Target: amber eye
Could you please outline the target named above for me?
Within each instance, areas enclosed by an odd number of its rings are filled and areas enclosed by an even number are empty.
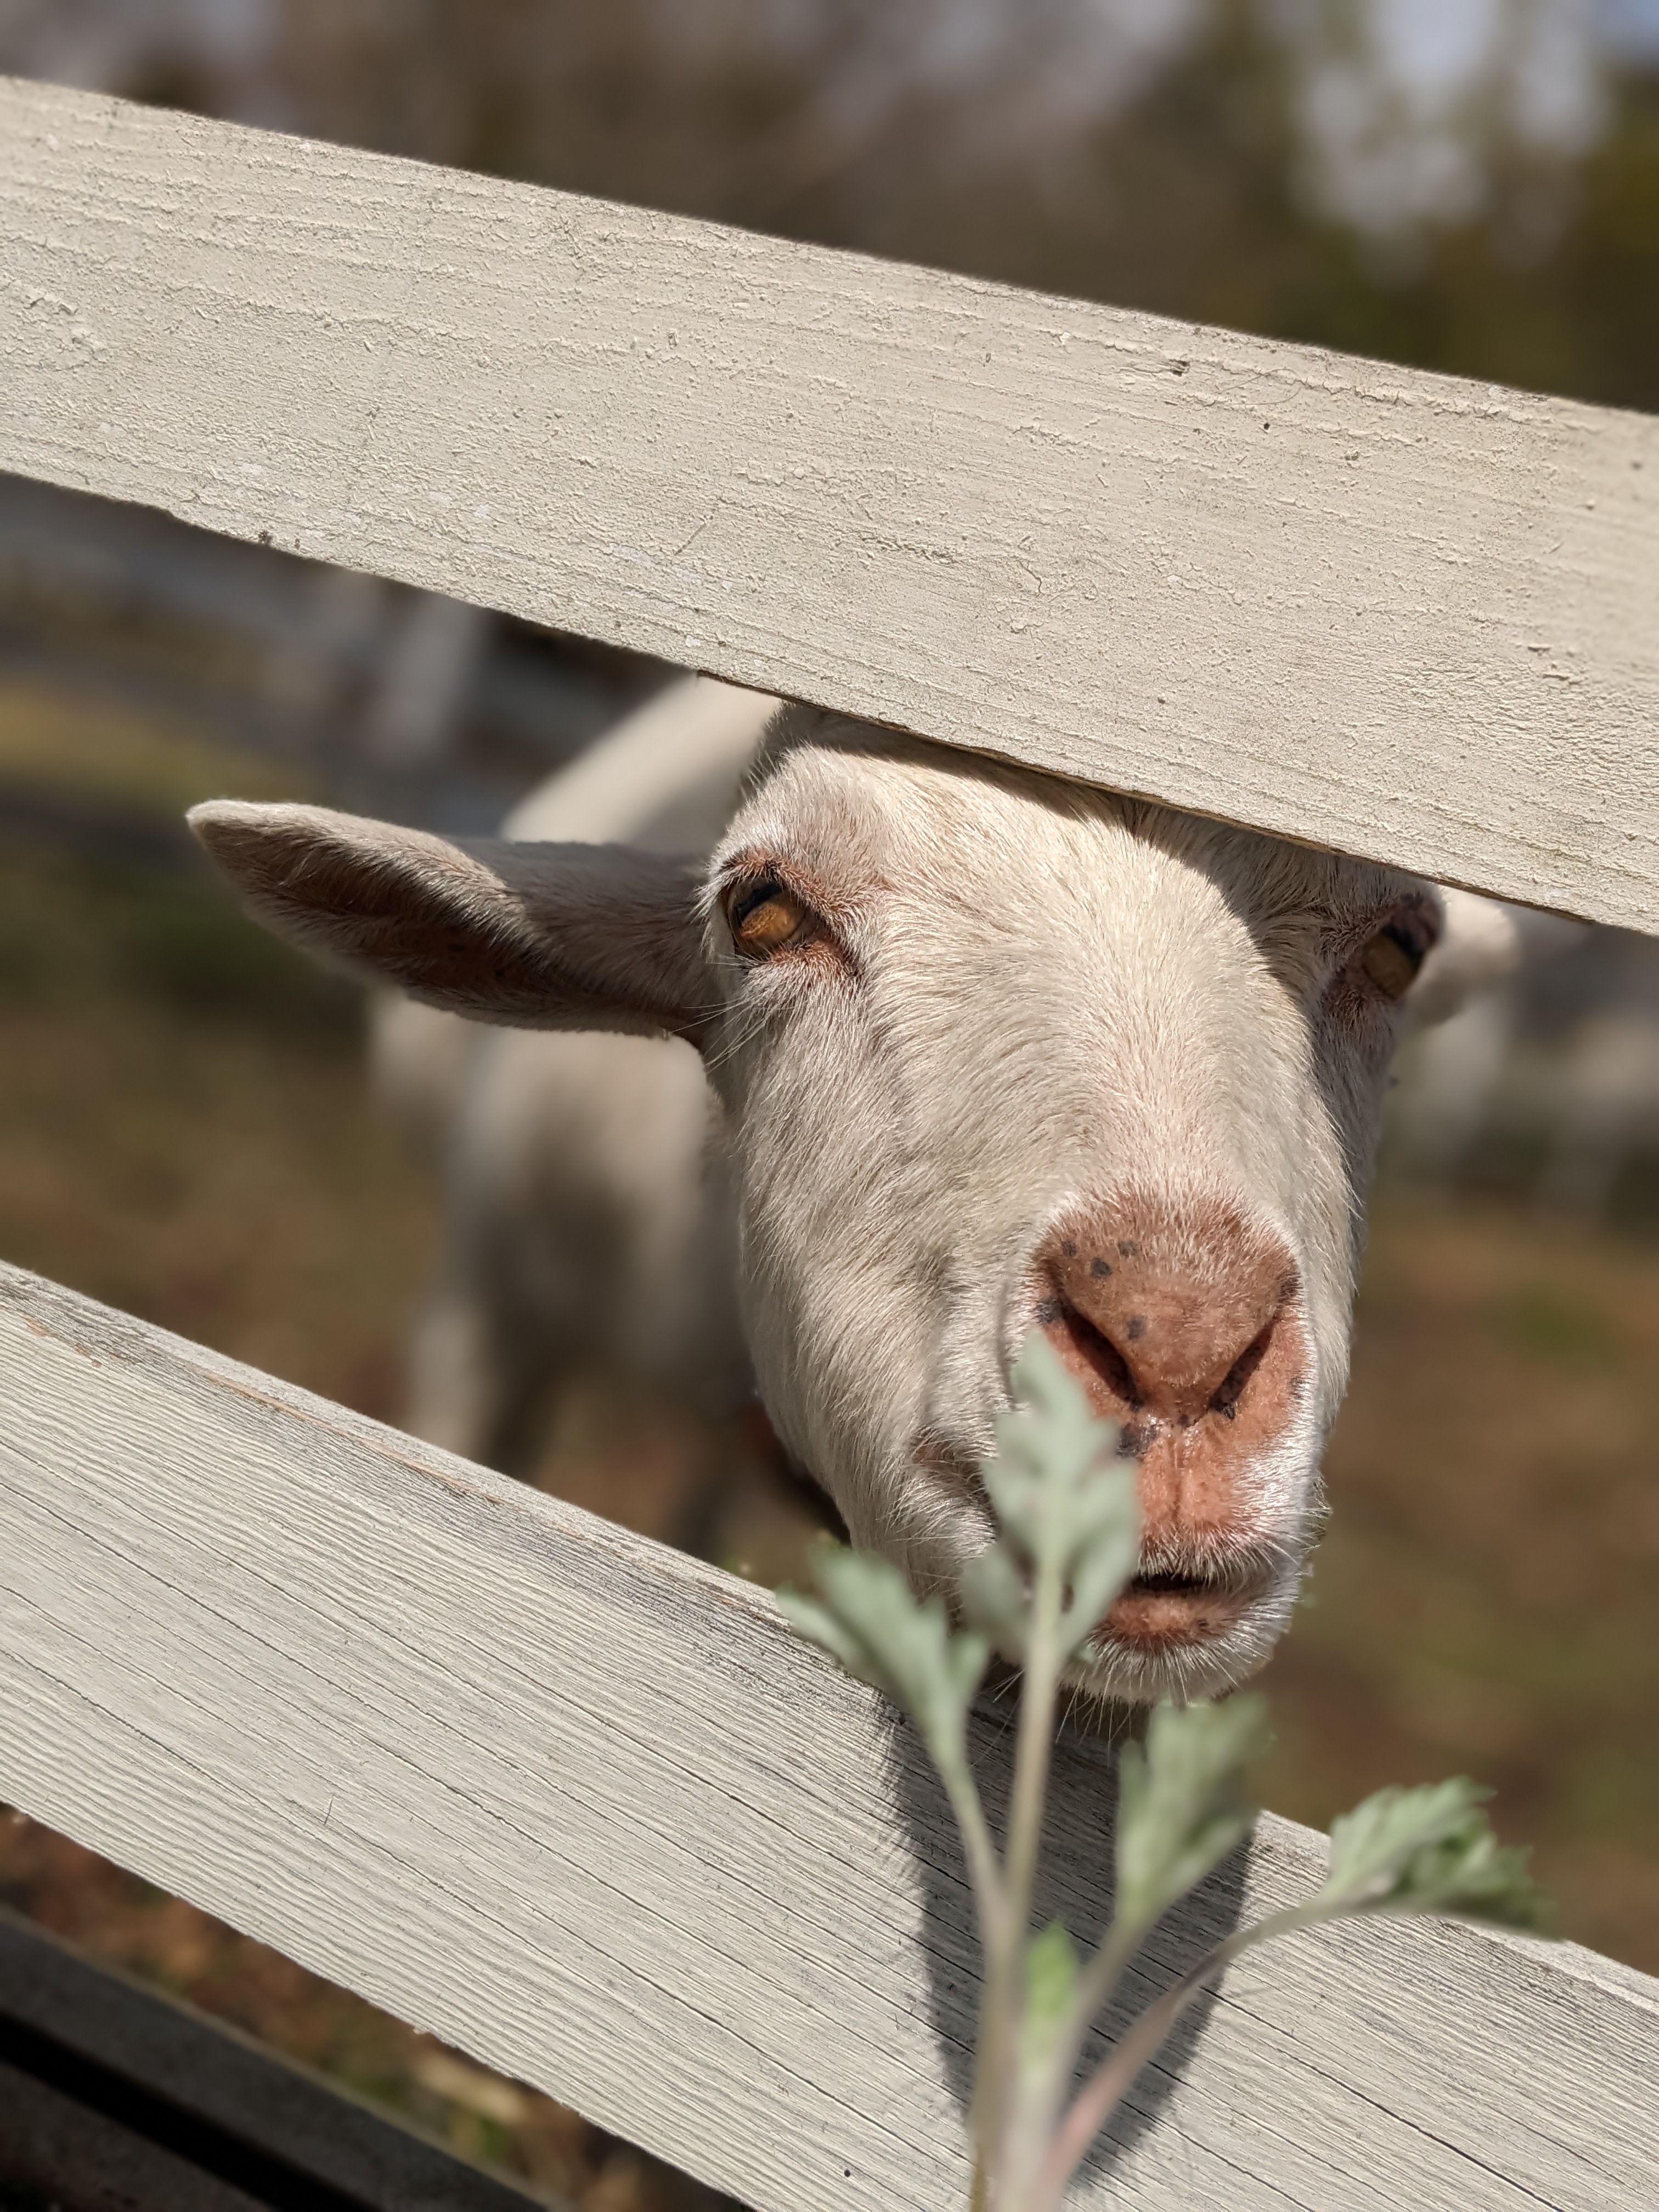
[[[798,940],[811,928],[814,917],[805,902],[776,878],[768,876],[742,883],[729,895],[726,905],[727,919],[737,949],[749,957],[764,957]]]
[[[1369,979],[1386,997],[1396,1000],[1403,997],[1421,969],[1428,948],[1404,922],[1395,921],[1385,925],[1367,944],[1359,956],[1359,964]]]

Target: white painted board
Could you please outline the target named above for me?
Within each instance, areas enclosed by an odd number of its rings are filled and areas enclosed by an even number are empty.
[[[1527,902],[1659,930],[1659,422],[775,240],[706,224],[14,81],[0,84],[0,466],[652,652],[730,678]]]
[[[0,1270],[0,1796],[325,1974],[769,2212],[941,2212],[965,2197],[962,2094],[978,1978],[960,1858],[926,1761],[890,1708],[787,1633],[765,1593],[393,1431],[15,1270]],[[1079,2200],[1176,2212],[1626,2211],[1652,2200],[1659,2157],[1659,1984],[1589,1953],[1454,1928],[1409,1925],[1297,1938],[1239,1966],[1137,2098]],[[1139,1996],[1234,1917],[1304,1892],[1317,1874],[1320,1839],[1266,1817],[1252,1845],[1155,1940]],[[1100,1745],[1074,1741],[1060,1758],[1048,1901],[1084,1931],[1107,1899],[1111,1769]],[[978,1760],[994,1797],[1006,1733],[994,1715],[981,1727]]]

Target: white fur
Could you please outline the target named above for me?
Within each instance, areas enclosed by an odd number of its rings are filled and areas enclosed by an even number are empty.
[[[1033,1323],[1030,1257],[1062,1208],[1128,1181],[1176,1200],[1215,1194],[1282,1234],[1302,1272],[1315,1381],[1297,1422],[1252,1475],[1254,1539],[1285,1566],[1250,1624],[1185,1677],[1196,1692],[1249,1671],[1283,1626],[1315,1500],[1319,1452],[1341,1395],[1361,1216],[1394,1022],[1343,1026],[1325,1009],[1326,988],[1372,919],[1413,886],[1388,872],[1014,771],[971,768],[902,741],[797,714],[769,776],[727,832],[715,868],[746,850],[786,854],[844,889],[860,988],[839,989],[740,969],[710,935],[731,999],[730,1044],[711,1063],[727,1113],[740,1212],[744,1319],[763,1396],[786,1442],[835,1495],[855,1540],[896,1557],[918,1584],[951,1589],[988,1528],[976,1496],[915,1467],[911,1440],[939,1431],[972,1456],[988,1449],[1010,1360]],[[1165,1686],[1165,1669],[1121,1657],[1095,1669],[1093,1687],[1134,1698]]]
[[[502,1033],[475,1044],[450,1127],[451,1272],[425,1334],[428,1427],[477,1448],[483,1314],[502,1281],[567,1344],[678,1384],[728,1388],[738,1364],[723,1289],[733,1278],[762,1397],[786,1443],[834,1495],[856,1540],[895,1557],[919,1585],[952,1592],[989,1527],[977,1489],[918,1450],[918,1438],[944,1439],[951,1468],[986,1451],[1012,1358],[1035,1321],[1034,1256],[1060,1214],[1128,1188],[1176,1212],[1218,1206],[1281,1242],[1292,1259],[1306,1382],[1280,1429],[1237,1472],[1229,1542],[1272,1571],[1243,1617],[1203,1646],[1152,1657],[1103,1643],[1084,1681],[1114,1698],[1218,1689],[1258,1665],[1285,1625],[1317,1508],[1319,1456],[1342,1393],[1364,1206],[1388,1064],[1418,990],[1448,1011],[1458,992],[1461,934],[1482,975],[1515,957],[1518,939],[1502,917],[1391,871],[920,744],[805,708],[780,715],[709,865],[699,913],[675,907],[671,880],[617,848],[577,866],[518,845],[435,852],[430,841],[310,810],[211,806],[198,824],[263,917],[313,947],[390,971],[441,1002],[489,1011],[489,945],[511,949],[501,1004],[522,1020],[527,943],[550,948],[539,1032]],[[638,718],[534,801],[539,837],[665,840],[724,776],[723,815],[769,702],[692,683]],[[833,927],[823,957],[740,959],[723,915],[722,887],[759,869],[793,872]],[[1356,982],[1360,952],[1390,915],[1410,910],[1445,933],[1403,1006]],[[385,912],[394,847],[410,944],[472,945],[464,983],[372,945],[344,875],[356,840],[369,912]],[[644,1005],[700,1046],[724,1125],[715,1181],[701,1173],[709,1096],[689,1045],[675,1040],[562,1035],[612,988],[630,1028]],[[697,752],[674,752],[682,724],[697,733]]]

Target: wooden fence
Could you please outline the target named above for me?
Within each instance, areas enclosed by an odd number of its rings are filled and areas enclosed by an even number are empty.
[[[28,84],[0,85],[0,465],[657,652],[726,676],[1584,916],[1659,929],[1659,423],[980,284]],[[951,2206],[965,2190],[962,2106],[977,1972],[960,1856],[909,1730],[787,1632],[762,1592],[392,1431],[13,1270],[0,1273],[0,1796],[768,2212]],[[1153,2072],[1081,2185],[1080,2201],[1194,2212],[1627,2209],[1653,2200],[1659,2163],[1659,1984],[1579,1949],[1427,1924],[1301,1937],[1240,1965]],[[1250,1846],[1159,1933],[1131,1996],[1176,1972],[1207,1934],[1315,1881],[1320,1840],[1268,1816]],[[1108,1900],[1109,1761],[1080,1741],[1060,1759],[1048,1901],[1087,1929]],[[977,1747],[994,1797],[1005,1747],[994,1711]]]

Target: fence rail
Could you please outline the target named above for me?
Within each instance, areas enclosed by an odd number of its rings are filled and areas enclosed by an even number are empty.
[[[764,1593],[402,1435],[12,1269],[0,1286],[0,1794],[167,1888],[769,2212],[951,2205],[965,2196],[962,2097],[978,1980],[963,1870],[946,1809],[906,1724],[787,1632]],[[1160,2212],[1400,2212],[1625,2211],[1648,2198],[1659,2159],[1659,1984],[1577,1948],[1431,1925],[1352,1929],[1288,1942],[1243,1964],[1138,2098],[1079,2197]],[[1317,1876],[1320,1838],[1267,1816],[1249,1847],[1164,1928],[1133,1994],[1142,2000],[1234,1917],[1303,1894]],[[1109,1901],[1110,1765],[1101,1746],[1075,1740],[1060,1759],[1047,1905],[1086,1929]],[[1002,1778],[1003,1718],[981,1720],[975,1752],[994,1802]]]
[[[719,675],[1587,918],[1659,930],[1659,422],[741,234],[712,225],[0,79],[0,466],[655,653]]]

